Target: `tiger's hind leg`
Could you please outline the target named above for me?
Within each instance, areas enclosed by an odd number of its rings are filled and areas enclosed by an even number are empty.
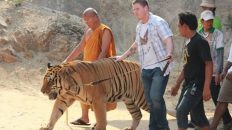
[[[136,130],[136,129],[138,126],[142,117],[142,114],[139,107],[136,105],[134,101],[130,99],[127,99],[123,102],[125,103],[127,108],[131,115],[133,119],[131,126],[132,127],[124,128],[124,130]]]
[[[67,108],[71,105],[72,105],[72,103],[76,100],[69,100],[65,101],[58,99],[55,101],[55,103],[53,107],[52,113],[50,117],[49,123],[48,123],[47,127],[43,128],[40,128],[40,130],[53,130],[54,126],[57,121],[63,114]]]

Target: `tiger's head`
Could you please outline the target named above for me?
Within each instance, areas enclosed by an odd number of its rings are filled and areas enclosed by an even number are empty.
[[[46,95],[48,95],[48,96],[50,100],[55,100],[57,98],[57,94],[58,95],[61,88],[61,86],[59,85],[57,85],[58,80],[59,80],[58,72],[61,70],[62,66],[60,65],[51,66],[51,65],[52,64],[48,63],[47,68],[47,70],[43,80],[43,84],[41,90],[42,93]]]

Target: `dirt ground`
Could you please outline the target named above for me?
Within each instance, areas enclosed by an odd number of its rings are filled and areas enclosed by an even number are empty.
[[[42,84],[42,79],[44,71],[43,69],[35,69],[25,70],[23,67],[17,67],[23,65],[13,65],[1,64],[0,69],[0,75],[1,79],[0,82],[0,104],[1,102],[0,111],[0,130],[39,130],[40,126],[45,126],[50,116],[54,101],[50,101],[47,96],[45,96],[40,92],[40,88]],[[129,126],[131,122],[131,117],[125,107],[124,103],[118,103],[118,106],[116,110],[108,112],[107,116],[108,122],[107,130],[120,130],[127,126]],[[54,130],[90,130],[90,128],[86,128],[73,126],[68,126],[67,123],[74,120],[79,117],[81,110],[78,102],[75,102],[68,110],[68,121],[66,112],[62,117],[57,123]],[[170,82],[165,94],[165,98],[167,106],[170,109],[175,107],[178,97],[171,97],[168,91],[170,88],[171,84]],[[143,117],[141,122],[137,130],[148,130],[148,124],[149,114],[142,110]],[[208,117],[212,117],[212,115],[214,108],[211,101],[205,103],[205,106]],[[167,116],[171,130],[177,130],[176,119],[168,115]],[[91,124],[95,124],[95,120],[93,112],[90,112],[90,116]],[[23,66],[30,66],[29,62],[28,64]],[[170,79],[175,78],[171,76]]]
[[[46,125],[50,117],[54,101],[50,101],[47,96],[44,95],[39,91],[42,86],[42,80],[45,73],[46,68],[46,64],[42,62],[38,65],[35,58],[29,62],[23,62],[12,64],[0,63],[0,122],[0,130],[39,130],[39,128]],[[121,101],[118,105],[116,110],[111,111],[107,113],[107,117],[108,121],[107,130],[121,130],[125,127],[130,126],[131,121],[131,117],[124,104]],[[55,126],[54,130],[90,130],[90,127],[84,128],[83,127],[69,126],[69,122],[74,120],[80,117],[81,111],[80,107],[79,102],[75,102],[68,110],[68,119],[66,112],[58,121]],[[178,96],[174,97],[170,96],[170,92],[169,91],[172,85],[173,81],[175,81],[177,73],[180,71],[177,69],[171,74],[167,88],[164,97],[166,101],[166,105],[168,109],[174,109],[178,100]],[[147,130],[149,121],[149,115],[146,111],[142,111],[143,117],[141,121],[137,130]],[[215,108],[211,100],[205,103],[205,109],[208,117],[210,118],[213,116],[214,108]],[[175,118],[168,115],[167,116],[171,130],[177,130],[177,126]],[[94,112],[89,113],[91,124],[95,124]]]
[[[39,130],[40,126],[45,126],[50,116],[50,115],[54,101],[49,101],[47,97],[39,93],[23,92],[17,89],[13,89],[1,88],[0,99],[1,104],[0,111],[1,111],[0,116],[0,130]],[[127,126],[130,126],[131,118],[123,103],[119,103],[117,109],[108,113],[107,117],[108,119],[108,123],[107,130],[120,130]],[[72,129],[75,130],[90,130],[90,128],[83,128],[79,127],[71,126],[71,128],[67,125],[66,121],[67,114],[65,113],[61,119],[57,123],[54,130],[68,130]],[[68,123],[76,118],[79,117],[80,111],[79,103],[77,101],[74,105],[69,108],[68,113]],[[148,113],[143,111],[143,117],[141,122],[137,130],[146,130],[148,125]],[[175,130],[176,126],[174,118],[168,116],[169,121],[171,129]],[[90,112],[90,119],[92,124],[96,123],[95,122],[94,116],[93,112]]]

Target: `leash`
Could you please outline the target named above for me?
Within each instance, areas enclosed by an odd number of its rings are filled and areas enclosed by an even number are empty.
[[[170,63],[171,62],[167,62],[164,68],[161,73],[162,77],[164,75]]]

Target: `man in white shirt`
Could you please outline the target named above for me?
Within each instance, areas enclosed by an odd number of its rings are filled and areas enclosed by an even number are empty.
[[[228,61],[221,75],[222,79],[224,79],[223,84],[218,97],[218,102],[214,115],[213,121],[211,125],[210,130],[216,130],[222,116],[225,112],[228,107],[228,103],[232,103],[232,46],[231,44],[230,52],[229,56]],[[225,80],[224,78],[225,76]]]
[[[173,35],[170,28],[168,24],[165,20],[160,17],[149,12],[149,6],[147,0],[134,0],[132,4],[134,15],[141,21],[137,24],[136,33],[136,37],[135,41],[127,51],[122,55],[116,57],[118,62],[119,61],[124,59],[134,54],[138,49],[140,62],[141,62],[142,72],[141,76],[143,81],[144,87],[144,92],[146,100],[147,101],[150,113],[149,130],[169,130],[168,122],[166,116],[166,107],[165,102],[163,96],[166,89],[167,84],[171,67],[169,64],[171,61],[173,53],[173,46],[172,37]]]

